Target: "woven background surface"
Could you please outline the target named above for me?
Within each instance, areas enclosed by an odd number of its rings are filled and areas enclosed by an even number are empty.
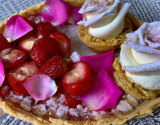
[[[135,16],[147,22],[158,21],[160,21],[160,0],[122,0],[122,3],[127,2],[132,3],[132,6],[129,11],[131,13]],[[28,7],[33,5],[37,3],[41,3],[43,1],[41,0],[0,0],[0,21],[2,21],[10,16],[15,13],[17,13],[24,9],[28,8]],[[144,118],[140,119],[133,119],[128,122],[129,125],[160,125],[160,108],[159,108],[154,111],[154,116],[148,116]],[[0,119],[0,125],[32,125],[32,124],[22,121],[9,115],[5,113],[4,112],[2,116]]]

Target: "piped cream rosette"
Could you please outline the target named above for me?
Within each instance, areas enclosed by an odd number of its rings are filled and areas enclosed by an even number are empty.
[[[122,64],[122,69],[125,70],[126,74],[127,77],[131,78],[134,82],[135,83],[140,85],[144,88],[150,90],[160,90],[160,50],[158,49],[160,46],[160,22],[153,22],[151,23],[145,23],[136,31],[135,32],[126,34],[127,38],[131,41],[127,41],[121,45],[120,60],[121,66]]]

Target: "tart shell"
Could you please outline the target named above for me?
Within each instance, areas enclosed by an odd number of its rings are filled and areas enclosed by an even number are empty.
[[[8,114],[9,114],[22,120],[26,121],[35,125],[76,125],[74,124],[81,125],[117,125],[125,123],[127,120],[135,116],[143,115],[143,116],[147,114],[152,114],[152,111],[156,108],[160,106],[160,98],[157,98],[149,101],[145,101],[145,103],[141,104],[138,108],[128,113],[127,113],[120,117],[116,117],[110,118],[102,119],[95,121],[69,121],[60,119],[56,119],[52,118],[44,119],[35,115],[34,115],[30,112],[26,111],[16,104],[4,98],[0,97],[0,108],[2,108],[2,110]],[[37,4],[26,9],[21,12],[20,15],[23,17],[28,17],[28,16],[40,13],[41,10],[44,4],[44,2],[40,3],[42,4]],[[131,20],[132,23],[135,28],[138,28],[143,22],[140,20],[136,18],[131,15],[130,19],[134,19],[136,20]],[[85,0],[65,0],[70,3],[74,6],[82,6]],[[7,19],[1,23],[0,26],[0,33],[3,33],[6,23],[9,20]]]
[[[97,53],[100,53],[108,51],[112,49],[116,49],[120,48],[120,46],[126,39],[126,38],[125,34],[130,32],[133,30],[131,29],[136,30],[144,23],[144,21],[133,16],[132,14],[128,13],[127,13],[125,17],[125,23],[124,30],[120,33],[118,37],[110,40],[103,40],[99,38],[96,38],[89,34],[88,29],[90,27],[87,27],[83,26],[83,25],[79,27],[78,32],[79,37],[82,41],[84,43],[93,51]]]

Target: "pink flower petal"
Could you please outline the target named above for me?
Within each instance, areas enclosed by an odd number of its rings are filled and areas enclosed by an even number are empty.
[[[112,66],[114,59],[114,50],[110,50],[112,51],[104,52],[106,53],[90,56],[83,56],[82,55],[81,60],[86,62],[90,65],[91,69],[92,69],[98,72],[102,69],[106,70],[112,78],[113,76],[113,66]]]
[[[0,58],[0,86],[2,86],[3,81],[4,83],[5,74],[3,64]]]
[[[68,23],[74,24],[78,24],[76,23],[78,22],[83,19],[83,18],[82,14],[78,13],[78,12],[80,9],[80,7],[76,7],[75,9],[74,7],[72,11],[71,11]]]
[[[72,9],[73,7],[68,3],[62,0],[47,0],[45,3],[41,12],[41,14],[44,19],[45,20],[55,26],[62,24],[67,21],[68,21],[69,17],[69,13]]]
[[[96,76],[94,85],[93,86],[89,91],[89,92],[81,97],[83,104],[87,106],[90,111],[94,111],[95,110],[100,111],[112,108],[113,110],[116,107],[117,103],[118,100],[122,93],[122,92],[119,87],[118,87],[114,81],[110,76],[110,75],[105,72],[106,71],[102,69],[97,76]]]
[[[135,51],[139,53],[143,52],[147,53],[160,54],[160,50],[154,48],[144,45],[134,42],[129,41],[127,40],[126,42],[128,46],[129,46],[135,50]]]
[[[57,87],[55,81],[50,78],[49,76],[45,75],[33,75],[35,76],[31,77],[28,81],[23,84],[28,92],[32,97],[33,98],[38,101],[41,100],[45,100],[50,97],[54,95],[56,93],[57,89]]]
[[[4,33],[3,35],[7,38],[9,38],[13,41],[21,37],[26,34],[30,31],[34,29],[19,15],[15,15],[11,17],[7,22],[5,28]]]

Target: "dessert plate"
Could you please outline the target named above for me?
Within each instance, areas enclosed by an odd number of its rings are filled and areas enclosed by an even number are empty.
[[[122,0],[122,4],[124,2],[129,2],[133,5],[132,6],[129,11],[131,13],[135,16],[147,22],[158,21],[160,21],[160,15],[159,17],[160,9],[160,2],[159,4],[157,0]],[[17,13],[29,7],[30,6],[32,6],[37,3],[41,3],[43,1],[41,0],[4,0],[0,0],[0,20],[2,21],[11,16],[12,14]],[[160,108],[159,108],[155,110],[155,114],[152,118],[152,116],[148,116],[142,119],[138,118],[135,118],[127,122],[131,125],[134,124],[154,124],[159,123],[160,125],[159,115],[160,117]],[[4,113],[3,114],[0,120],[0,124],[3,125],[32,125],[29,123],[27,123],[11,116]]]

